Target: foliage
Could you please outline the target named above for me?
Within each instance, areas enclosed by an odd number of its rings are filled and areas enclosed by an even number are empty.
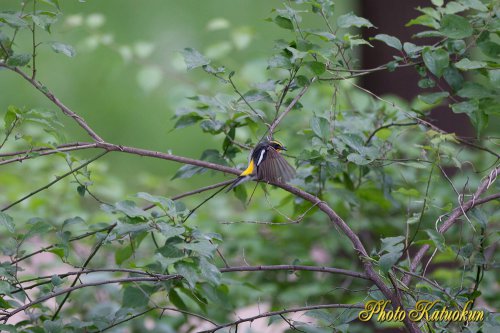
[[[53,33],[64,14],[59,0],[25,0],[18,11],[0,11],[0,73],[15,72],[53,103],[53,110],[13,105],[4,110],[0,141],[1,201],[6,203],[1,210],[0,329],[12,332],[99,332],[127,325],[138,331],[145,331],[146,317],[153,321],[155,331],[223,331],[239,325],[232,313],[248,305],[264,303],[273,311],[291,311],[253,313],[260,318],[270,317],[269,326],[282,321],[288,328],[310,332],[359,331],[364,329],[357,317],[360,305],[370,299],[390,298],[409,309],[420,299],[437,299],[450,308],[461,308],[470,300],[489,309],[500,307],[494,269],[498,269],[498,181],[498,138],[486,134],[497,122],[500,108],[499,5],[497,1],[462,0],[446,2],[435,0],[407,25],[420,25],[428,29],[416,34],[415,44],[381,32],[368,40],[361,37],[359,29],[374,29],[373,23],[353,13],[336,13],[334,3],[328,0],[293,1],[275,9],[267,20],[270,29],[280,29],[283,38],[276,41],[264,66],[252,67],[264,80],[249,83],[241,73],[243,66],[228,69],[224,55],[215,60],[190,46],[182,50],[186,70],[208,74],[193,86],[201,92],[175,111],[173,129],[180,132],[194,126],[218,143],[218,149],[206,149],[198,160],[106,142],[39,79],[36,72],[48,70],[38,58],[40,52],[54,51],[53,57],[78,56],[75,48],[64,41],[39,41],[40,35]],[[232,193],[218,195],[196,210],[206,188],[188,188],[195,191],[173,196],[171,184],[183,184],[188,179],[211,178],[214,171],[237,174],[246,164],[249,150],[267,135],[285,142],[298,173],[291,185],[275,184],[241,185]],[[125,187],[126,181],[108,172],[103,156],[111,152],[182,162],[171,180],[153,179],[137,194]],[[357,85],[357,78],[378,71],[391,71],[410,66],[417,71],[422,94],[413,102],[378,96]],[[476,138],[464,138],[440,130],[426,120],[431,110],[445,104],[456,113],[465,113],[476,129]],[[391,47],[396,54],[390,62],[371,69],[362,69],[356,52],[359,47]],[[147,92],[156,89],[165,78],[158,64],[148,63],[138,70],[138,85]],[[102,37],[99,45],[116,49],[125,58],[135,57],[147,62],[153,49],[150,45],[140,45],[133,56],[130,45],[116,46]],[[492,313],[481,323],[453,323],[451,328],[468,332],[497,330],[500,324]],[[421,321],[413,328],[408,322],[391,324],[414,331],[441,331],[450,328],[447,323]],[[76,142],[75,133],[60,120],[67,116],[87,132],[90,142]],[[247,45],[250,35],[240,30],[234,47]],[[96,13],[90,24],[96,29],[103,24]],[[414,253],[430,249],[435,252],[423,259]],[[28,46],[16,41],[24,34],[32,39]],[[83,155],[79,150],[102,151],[99,155]],[[305,312],[304,316],[291,316],[296,307]],[[37,260],[49,252],[50,264]],[[212,23],[214,27],[226,27],[224,20]],[[170,143],[173,150],[185,142]],[[386,329],[389,324],[371,323]]]

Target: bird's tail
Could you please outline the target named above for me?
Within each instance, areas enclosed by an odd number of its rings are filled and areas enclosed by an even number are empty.
[[[230,191],[234,188],[242,183],[243,183],[251,179],[251,177],[247,175],[245,176],[240,176],[234,180],[234,181],[229,187],[226,191],[226,193]]]

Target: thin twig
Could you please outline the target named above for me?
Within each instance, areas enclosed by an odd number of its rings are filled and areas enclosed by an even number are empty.
[[[50,187],[56,183],[63,179],[69,175],[85,167],[91,163],[98,159],[107,153],[109,151],[104,151],[95,157],[82,164],[78,167],[69,171],[66,173],[58,177],[53,181],[47,184],[28,194],[14,202],[8,205],[1,209],[2,213],[3,212],[16,205],[22,202],[32,196]]]
[[[268,130],[269,135],[267,136],[272,137],[273,134],[275,129],[280,123],[283,119],[293,108],[302,97],[307,91],[312,84],[317,80],[317,77],[313,77],[308,85],[304,86],[302,89],[295,97],[292,101],[287,107],[273,122],[270,126]]]
[[[80,277],[82,273],[81,272],[86,269],[86,268],[90,262],[104,243],[114,227],[108,230],[107,233],[106,237],[103,237],[96,246],[85,261],[81,269],[79,274],[77,274],[74,280],[71,285],[71,287],[74,287],[79,280]],[[51,320],[55,320],[71,293],[71,291],[67,293],[66,293],[64,298],[63,299],[59,304],[56,311],[53,316]]]
[[[278,311],[265,312],[255,316],[244,318],[228,323],[221,325],[219,325],[215,328],[198,332],[199,333],[212,333],[217,331],[221,329],[233,326],[238,325],[245,322],[252,322],[258,319],[275,316],[277,316],[288,313],[308,311],[312,310],[321,309],[364,309],[364,304],[323,304],[321,305],[314,305],[282,310]]]

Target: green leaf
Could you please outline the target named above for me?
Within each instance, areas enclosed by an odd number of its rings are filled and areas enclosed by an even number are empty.
[[[58,9],[60,9],[59,2],[59,0],[35,0],[49,5],[50,5]]]
[[[176,226],[172,226],[167,223],[162,222],[164,223],[158,223],[158,229],[159,227],[161,233],[167,240],[174,237],[182,235],[185,231],[185,227]]]
[[[209,64],[210,62],[211,61],[206,58],[199,52],[195,49],[191,48],[186,48],[181,52],[182,54],[188,70],[192,70],[192,69],[204,66]]]
[[[380,139],[385,141],[386,140],[391,136],[392,132],[393,131],[388,128],[384,128],[376,132],[375,136]]]
[[[186,178],[190,178],[195,175],[207,171],[203,168],[198,166],[186,164],[179,168],[175,175],[172,178],[172,180],[178,178],[182,178],[180,179]]]
[[[323,74],[325,71],[326,67],[324,63],[317,61],[311,61],[304,63],[304,65],[311,70],[314,74],[319,75]]]
[[[351,12],[350,13],[342,15],[337,19],[337,25],[342,28],[348,28],[353,26],[356,27],[365,27],[369,28],[374,27],[372,23],[368,20],[364,18],[356,16],[356,15]]]
[[[445,250],[445,240],[443,235],[435,230],[431,229],[427,229],[425,230],[429,237],[433,242],[437,249],[442,252]]]
[[[194,288],[196,284],[199,280],[199,276],[197,271],[197,267],[198,266],[193,263],[183,261],[181,262],[177,262],[174,266],[177,273],[184,277],[191,289],[195,289]]]
[[[63,282],[63,280],[57,275],[53,275],[51,278],[51,283],[52,285],[57,287],[58,286],[62,284]]]
[[[401,256],[402,252],[390,252],[381,256],[379,260],[379,265],[382,272],[386,274],[397,262]]]
[[[128,245],[124,248],[117,249],[117,250],[115,253],[115,261],[117,265],[121,265],[124,262],[131,257],[134,252],[131,246],[129,245]]]
[[[409,21],[405,26],[407,27],[415,25],[421,25],[433,28],[434,29],[438,29],[440,25],[439,24],[435,19],[428,15],[425,15],[425,14]]]
[[[445,98],[449,96],[449,93],[447,92],[435,92],[437,93],[433,93],[422,95],[418,95],[418,98],[422,101],[427,104],[433,105],[441,102],[443,98]]]
[[[401,51],[402,49],[402,44],[398,38],[385,34],[378,34],[372,39],[378,40],[383,42],[389,46]]]
[[[26,240],[34,236],[39,235],[45,235],[48,231],[53,229],[53,226],[44,220],[34,217],[36,218],[32,218],[26,223],[32,226],[31,227],[28,232],[24,234],[24,240]]]
[[[12,217],[7,214],[3,212],[0,212],[0,224],[3,224],[11,234],[15,232],[15,225],[14,225]]]
[[[169,299],[172,304],[179,309],[184,310],[188,310],[188,308],[182,299],[179,295],[175,290],[170,290],[169,295]]]
[[[311,127],[314,133],[320,138],[325,141],[329,138],[330,134],[330,126],[328,120],[322,117],[313,116],[311,120]]]
[[[200,259],[200,264],[201,276],[213,285],[216,286],[220,284],[221,274],[221,273],[216,266],[209,262],[206,258],[202,257]]]
[[[471,24],[466,18],[453,14],[449,14],[451,15],[446,15],[442,18],[441,22],[441,26],[439,30],[442,34],[450,38],[455,39],[461,39],[466,38],[472,35],[473,29]]]
[[[124,290],[122,301],[122,307],[127,308],[137,308],[146,307],[149,302],[149,297],[141,287],[141,289],[136,287],[131,286],[127,286]]]
[[[77,193],[82,197],[84,197],[86,192],[86,187],[83,185],[78,185],[77,188]]]
[[[14,28],[23,28],[28,26],[28,23],[17,15],[3,12],[0,12],[0,22],[3,22]]]
[[[427,48],[423,52],[423,60],[426,66],[430,72],[439,78],[441,77],[445,69],[449,64],[449,54],[444,49],[440,48],[433,51]]]
[[[458,103],[452,104],[451,106],[454,113],[465,113],[469,115],[471,115],[478,110],[478,104],[477,100],[469,100],[471,101],[466,101]]]
[[[491,83],[496,89],[500,89],[500,69],[495,69],[497,70],[490,70],[488,74],[489,75],[489,79]]]
[[[178,248],[193,251],[202,256],[207,257],[213,257],[213,255],[216,249],[217,249],[217,245],[213,244],[206,240],[202,240],[198,242],[186,243],[181,243],[176,245]]]
[[[173,127],[178,129],[190,126],[197,123],[200,120],[204,118],[200,116],[197,114],[194,113],[190,114],[184,115],[180,117],[179,118]]]
[[[0,332],[4,332],[14,333],[18,333],[16,326],[7,324],[0,324]],[[2,298],[1,301],[3,301],[4,302]]]
[[[455,91],[459,90],[462,86],[464,81],[464,79],[462,75],[455,67],[451,66],[449,66],[444,70],[443,75],[445,81],[449,84],[451,88]]]
[[[281,16],[277,15],[279,16],[274,17],[273,20],[276,24],[282,28],[290,30],[294,30],[293,24],[291,20],[288,18]]]
[[[147,214],[142,208],[138,207],[137,206],[135,202],[130,200],[126,200],[118,202],[114,205],[115,210],[121,212],[126,215],[130,217],[143,217]]]
[[[497,59],[500,57],[500,44],[496,43],[492,41],[483,41],[485,42],[478,43],[479,48],[483,54],[487,56],[492,58]]]
[[[412,57],[417,56],[417,55],[423,48],[423,47],[415,45],[415,44],[409,42],[405,42],[403,45],[403,49],[406,53],[408,56]]]
[[[401,187],[394,191],[395,193],[399,193],[405,196],[411,197],[415,197],[416,198],[420,196],[420,192],[417,189],[413,188],[408,189],[406,188]]]
[[[63,229],[66,227],[77,224],[85,223],[85,222],[81,217],[77,216],[72,218],[67,219],[63,222],[62,229]]]
[[[53,42],[52,41],[51,46],[54,52],[59,53],[61,53],[69,57],[73,57],[76,55],[76,51],[74,49],[71,45],[59,42]]]
[[[480,137],[488,126],[489,121],[489,117],[487,113],[482,109],[478,109],[476,113],[475,111],[472,115],[469,115],[471,121],[477,132],[477,137]]]
[[[389,237],[381,239],[382,245],[381,252],[399,252],[403,250],[403,246],[402,242],[404,241],[405,237],[403,236],[398,236],[394,237]]]
[[[2,309],[6,309],[13,308],[13,306],[9,303],[3,299],[4,298],[0,296],[0,308]]]
[[[244,94],[243,96],[248,103],[252,103],[260,101],[270,102],[274,102],[273,101],[271,97],[267,92],[260,90],[256,89],[252,89]]]
[[[144,192],[140,192],[135,195],[135,196],[142,199],[155,204],[155,205],[160,207],[166,209],[170,207],[174,204],[174,202],[168,198],[164,198],[166,197],[152,195],[148,193]]]
[[[472,61],[466,58],[463,58],[458,62],[454,64],[456,68],[457,68],[464,71],[469,70],[483,68],[487,66],[487,62],[477,61]]]
[[[489,10],[488,9],[480,0],[459,0],[460,3],[467,8],[470,8],[475,9],[479,11],[485,12]]]
[[[41,28],[50,33],[50,29],[51,25],[57,22],[57,16],[55,13],[49,12],[40,12],[39,14],[35,15],[31,15],[31,17],[34,23]]]
[[[8,66],[24,66],[28,64],[31,60],[31,54],[16,54],[9,57],[6,62]]]
[[[442,7],[444,3],[444,0],[431,0],[431,1],[434,5],[438,7]]]

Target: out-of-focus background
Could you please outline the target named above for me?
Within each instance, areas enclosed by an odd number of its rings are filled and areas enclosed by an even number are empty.
[[[117,144],[132,145],[153,150],[166,151],[175,147],[176,154],[198,158],[205,149],[221,146],[211,135],[203,134],[197,126],[172,131],[175,121],[172,117],[176,108],[189,103],[188,97],[196,95],[193,83],[197,81],[215,81],[199,71],[187,73],[180,51],[187,47],[196,48],[212,59],[219,61],[229,68],[239,69],[239,78],[244,81],[255,82],[262,80],[262,69],[267,66],[268,51],[282,31],[271,29],[275,23],[265,21],[272,9],[280,6],[281,1],[220,1],[171,1],[153,0],[142,3],[132,0],[112,0],[108,1],[59,1],[65,16],[51,35],[40,31],[40,41],[61,40],[75,47],[77,54],[73,59],[62,55],[54,56],[49,46],[40,46],[38,53],[39,71],[38,78],[68,105],[85,118],[91,126],[107,140]],[[143,175],[152,173],[159,176],[171,177],[179,165],[152,159],[139,159],[131,156],[116,154],[107,157],[115,173],[135,176],[125,178],[133,184]],[[53,110],[55,106],[19,78],[12,79],[13,73],[3,73],[0,79],[0,108],[4,109],[10,104],[30,107],[43,105]],[[18,10],[20,1],[2,0],[2,9]],[[355,2],[342,1],[337,5],[340,14],[353,6]],[[77,129],[71,120],[61,117],[61,121],[71,129]],[[88,139],[82,130],[80,136],[66,139],[71,141]],[[17,44],[31,43],[27,35],[17,40]],[[254,59],[241,70],[240,65]],[[204,141],[203,147],[195,143]],[[252,70],[255,65],[260,70]]]

